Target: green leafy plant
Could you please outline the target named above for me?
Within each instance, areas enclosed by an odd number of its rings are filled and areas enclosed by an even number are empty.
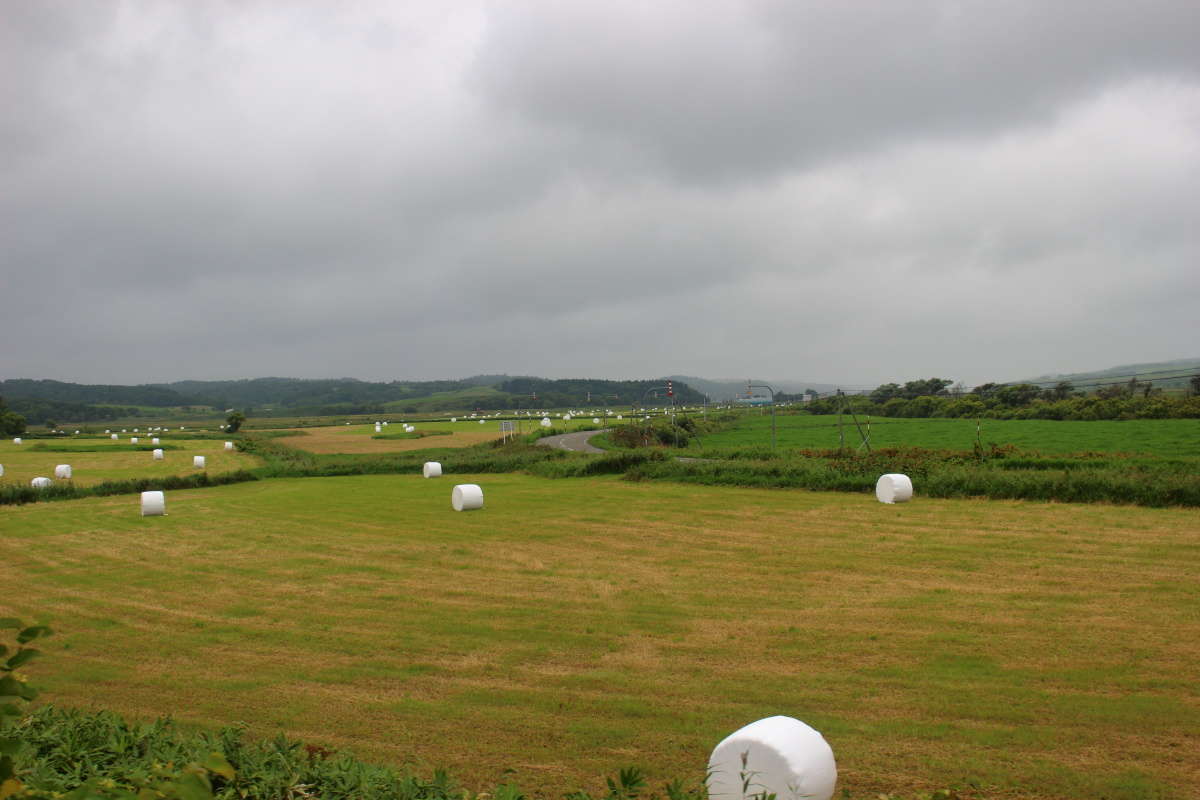
[[[17,724],[24,715],[24,706],[39,694],[18,670],[40,654],[41,652],[26,645],[51,633],[49,628],[42,625],[26,626],[17,618],[0,618],[0,630],[9,631],[16,630],[14,651],[8,643],[0,643],[0,658],[5,659],[0,665],[0,800],[14,794],[23,787],[16,775],[16,760],[23,748],[23,740],[17,732]]]

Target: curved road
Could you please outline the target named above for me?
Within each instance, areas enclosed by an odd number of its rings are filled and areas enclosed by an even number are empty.
[[[591,430],[545,437],[538,440],[536,444],[575,452],[592,453],[604,453],[605,451],[590,444],[589,439],[594,436],[607,432],[608,428],[601,430]]]

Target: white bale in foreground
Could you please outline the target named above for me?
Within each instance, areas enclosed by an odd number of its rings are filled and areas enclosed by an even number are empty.
[[[457,417],[452,417],[450,420],[450,422],[455,423],[457,422]]]
[[[709,761],[708,793],[711,800],[740,800],[745,797],[772,794],[781,799],[802,798],[809,800],[829,800],[833,794],[837,777],[836,765],[832,750],[819,732],[797,719],[785,716],[773,716],[756,721],[734,732],[719,743],[713,751]]]
[[[152,437],[151,442],[151,444],[156,445],[160,444],[160,440],[159,437]]]
[[[154,449],[153,452],[153,460],[164,460],[164,451],[161,449]]]
[[[452,491],[452,506],[455,511],[475,510],[483,507],[483,493],[481,487],[475,484],[461,484],[455,486]]]
[[[600,423],[600,419],[598,417],[594,417],[592,421],[594,425],[595,424],[599,424]]]
[[[145,491],[141,493],[141,516],[159,516],[166,515],[165,508],[165,496],[163,491]]]
[[[23,441],[21,437],[14,437],[13,442],[14,444],[18,445],[22,444],[22,440]]]
[[[415,432],[415,426],[410,425],[406,425],[404,429],[406,433],[410,433]]]
[[[226,441],[224,444],[224,451],[234,451],[234,443],[231,441]]]
[[[68,464],[60,464],[55,466],[55,478],[67,480],[71,479],[72,475],[72,467]]]
[[[540,423],[541,427],[547,428],[552,427],[552,421],[547,417],[542,419]]]
[[[382,431],[382,426],[378,424],[377,423],[374,427],[375,434],[376,433],[381,433]]]
[[[440,477],[442,474],[442,467],[440,462],[434,462],[425,462],[423,466],[423,474],[424,478]]]
[[[193,464],[194,468],[203,469],[205,468],[206,460],[205,456],[200,456],[198,455],[193,457]]]
[[[51,479],[44,477],[36,477],[31,480],[31,486],[34,488],[46,488],[52,485]]]
[[[480,421],[479,419],[479,424],[483,425],[484,423],[485,425],[486,420],[481,419]]]
[[[114,433],[110,435],[111,440],[118,440],[119,436],[117,436],[119,435]]]
[[[876,486],[876,495],[878,500],[883,503],[890,504],[909,501],[913,494],[913,488],[910,478],[905,474],[884,474],[878,480]]]
[[[139,437],[130,437],[130,443],[135,444],[139,443]]]

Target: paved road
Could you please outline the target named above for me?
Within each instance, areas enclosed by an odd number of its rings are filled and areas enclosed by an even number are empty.
[[[537,440],[537,444],[576,452],[591,453],[604,453],[605,451],[590,444],[588,440],[594,436],[607,432],[607,428],[603,430],[592,430],[546,437]]]

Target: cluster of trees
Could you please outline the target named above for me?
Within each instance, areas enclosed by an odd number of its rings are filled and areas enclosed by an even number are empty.
[[[26,429],[26,420],[23,416],[8,409],[3,397],[0,395],[0,435],[14,436],[19,435],[24,433]]]
[[[530,377],[508,379],[494,387],[499,391],[513,396],[507,400],[506,408],[561,407],[570,406],[617,407],[643,403],[660,406],[669,402],[665,389],[667,379],[632,381],[616,381],[596,379],[563,379],[555,380]],[[681,404],[699,404],[704,402],[704,395],[682,382],[673,382],[674,400]]]
[[[142,411],[137,408],[114,406],[98,406],[76,403],[52,401],[38,398],[12,397],[10,401],[10,410],[23,416],[29,424],[43,424],[52,420],[66,420],[83,422],[104,421],[139,416]]]
[[[1065,381],[1051,387],[1042,387],[1031,384],[982,384],[969,391],[947,379],[935,378],[907,382],[903,386],[893,383],[885,384],[865,395],[820,398],[809,403],[806,408],[815,414],[835,414],[842,410],[887,417],[972,417],[1018,419],[1089,420],[1149,418],[1200,418],[1200,375],[1192,380],[1189,395],[1166,395],[1149,382],[1132,379],[1128,382],[1102,387],[1089,395]]]

